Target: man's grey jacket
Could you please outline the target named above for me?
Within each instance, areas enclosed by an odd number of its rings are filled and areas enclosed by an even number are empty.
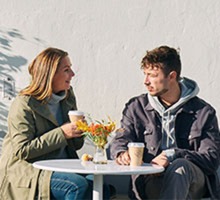
[[[203,100],[197,97],[193,97],[178,109],[175,122],[175,137],[176,141],[175,158],[184,158],[192,162],[202,169],[205,175],[209,194],[213,199],[220,199],[220,185],[216,170],[217,171],[219,165],[220,151],[220,134],[215,109]],[[127,144],[132,141],[141,142],[145,142],[145,147],[143,161],[149,163],[153,158],[161,153],[162,131],[161,119],[157,111],[149,104],[148,94],[143,94],[143,95],[133,98],[126,104],[121,122],[121,128],[116,131],[115,138],[112,140],[110,148],[112,158],[115,159],[120,152],[127,150]],[[144,186],[140,184],[132,188],[130,196],[133,200],[135,197],[135,193],[138,192],[140,196],[145,197],[143,187]],[[135,181],[143,183],[141,180],[143,176],[139,176]]]

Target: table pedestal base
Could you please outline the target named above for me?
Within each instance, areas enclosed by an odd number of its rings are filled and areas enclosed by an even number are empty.
[[[102,200],[103,198],[103,175],[94,175],[93,188],[93,200]]]

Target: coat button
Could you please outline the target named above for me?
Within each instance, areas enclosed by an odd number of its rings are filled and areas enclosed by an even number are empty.
[[[150,147],[150,148],[153,152],[155,149],[155,147]]]

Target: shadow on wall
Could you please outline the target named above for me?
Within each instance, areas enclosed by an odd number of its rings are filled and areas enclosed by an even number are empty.
[[[24,38],[19,32],[17,29],[6,30],[0,29],[0,101],[1,99],[0,108],[0,137],[4,137],[6,130],[7,132],[7,122],[8,108],[11,101],[15,96],[17,92],[15,88],[15,80],[13,76],[15,73],[21,70],[21,67],[27,63],[27,59],[21,56],[15,55],[14,56],[13,49],[13,44],[17,39],[22,40],[24,40]]]
[[[12,100],[16,95],[17,93],[15,77],[16,73],[21,72],[21,68],[25,65],[27,64],[27,59],[25,57],[18,55],[15,54],[13,48],[16,44],[16,42],[31,42],[33,45],[33,40],[37,45],[42,44],[41,40],[37,38],[33,38],[32,41],[25,39],[25,37],[21,34],[19,30],[15,29],[9,29],[1,28],[0,26],[0,137],[3,137],[5,133],[7,130],[7,119],[9,106]]]

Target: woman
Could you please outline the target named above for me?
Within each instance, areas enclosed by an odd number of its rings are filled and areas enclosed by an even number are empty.
[[[0,162],[0,199],[26,200],[33,199],[85,199],[90,198],[92,185],[88,179],[81,175],[70,173],[53,172],[36,169],[32,167],[32,163],[39,160],[52,159],[78,158],[76,151],[83,146],[83,139],[80,131],[77,130],[74,123],[70,123],[67,114],[69,110],[76,110],[76,100],[70,84],[71,79],[75,75],[71,68],[71,63],[67,53],[59,49],[53,48],[48,48],[37,56],[29,66],[29,72],[32,78],[30,85],[21,91],[12,104],[9,112],[8,121],[8,132],[4,139],[2,156]]]

